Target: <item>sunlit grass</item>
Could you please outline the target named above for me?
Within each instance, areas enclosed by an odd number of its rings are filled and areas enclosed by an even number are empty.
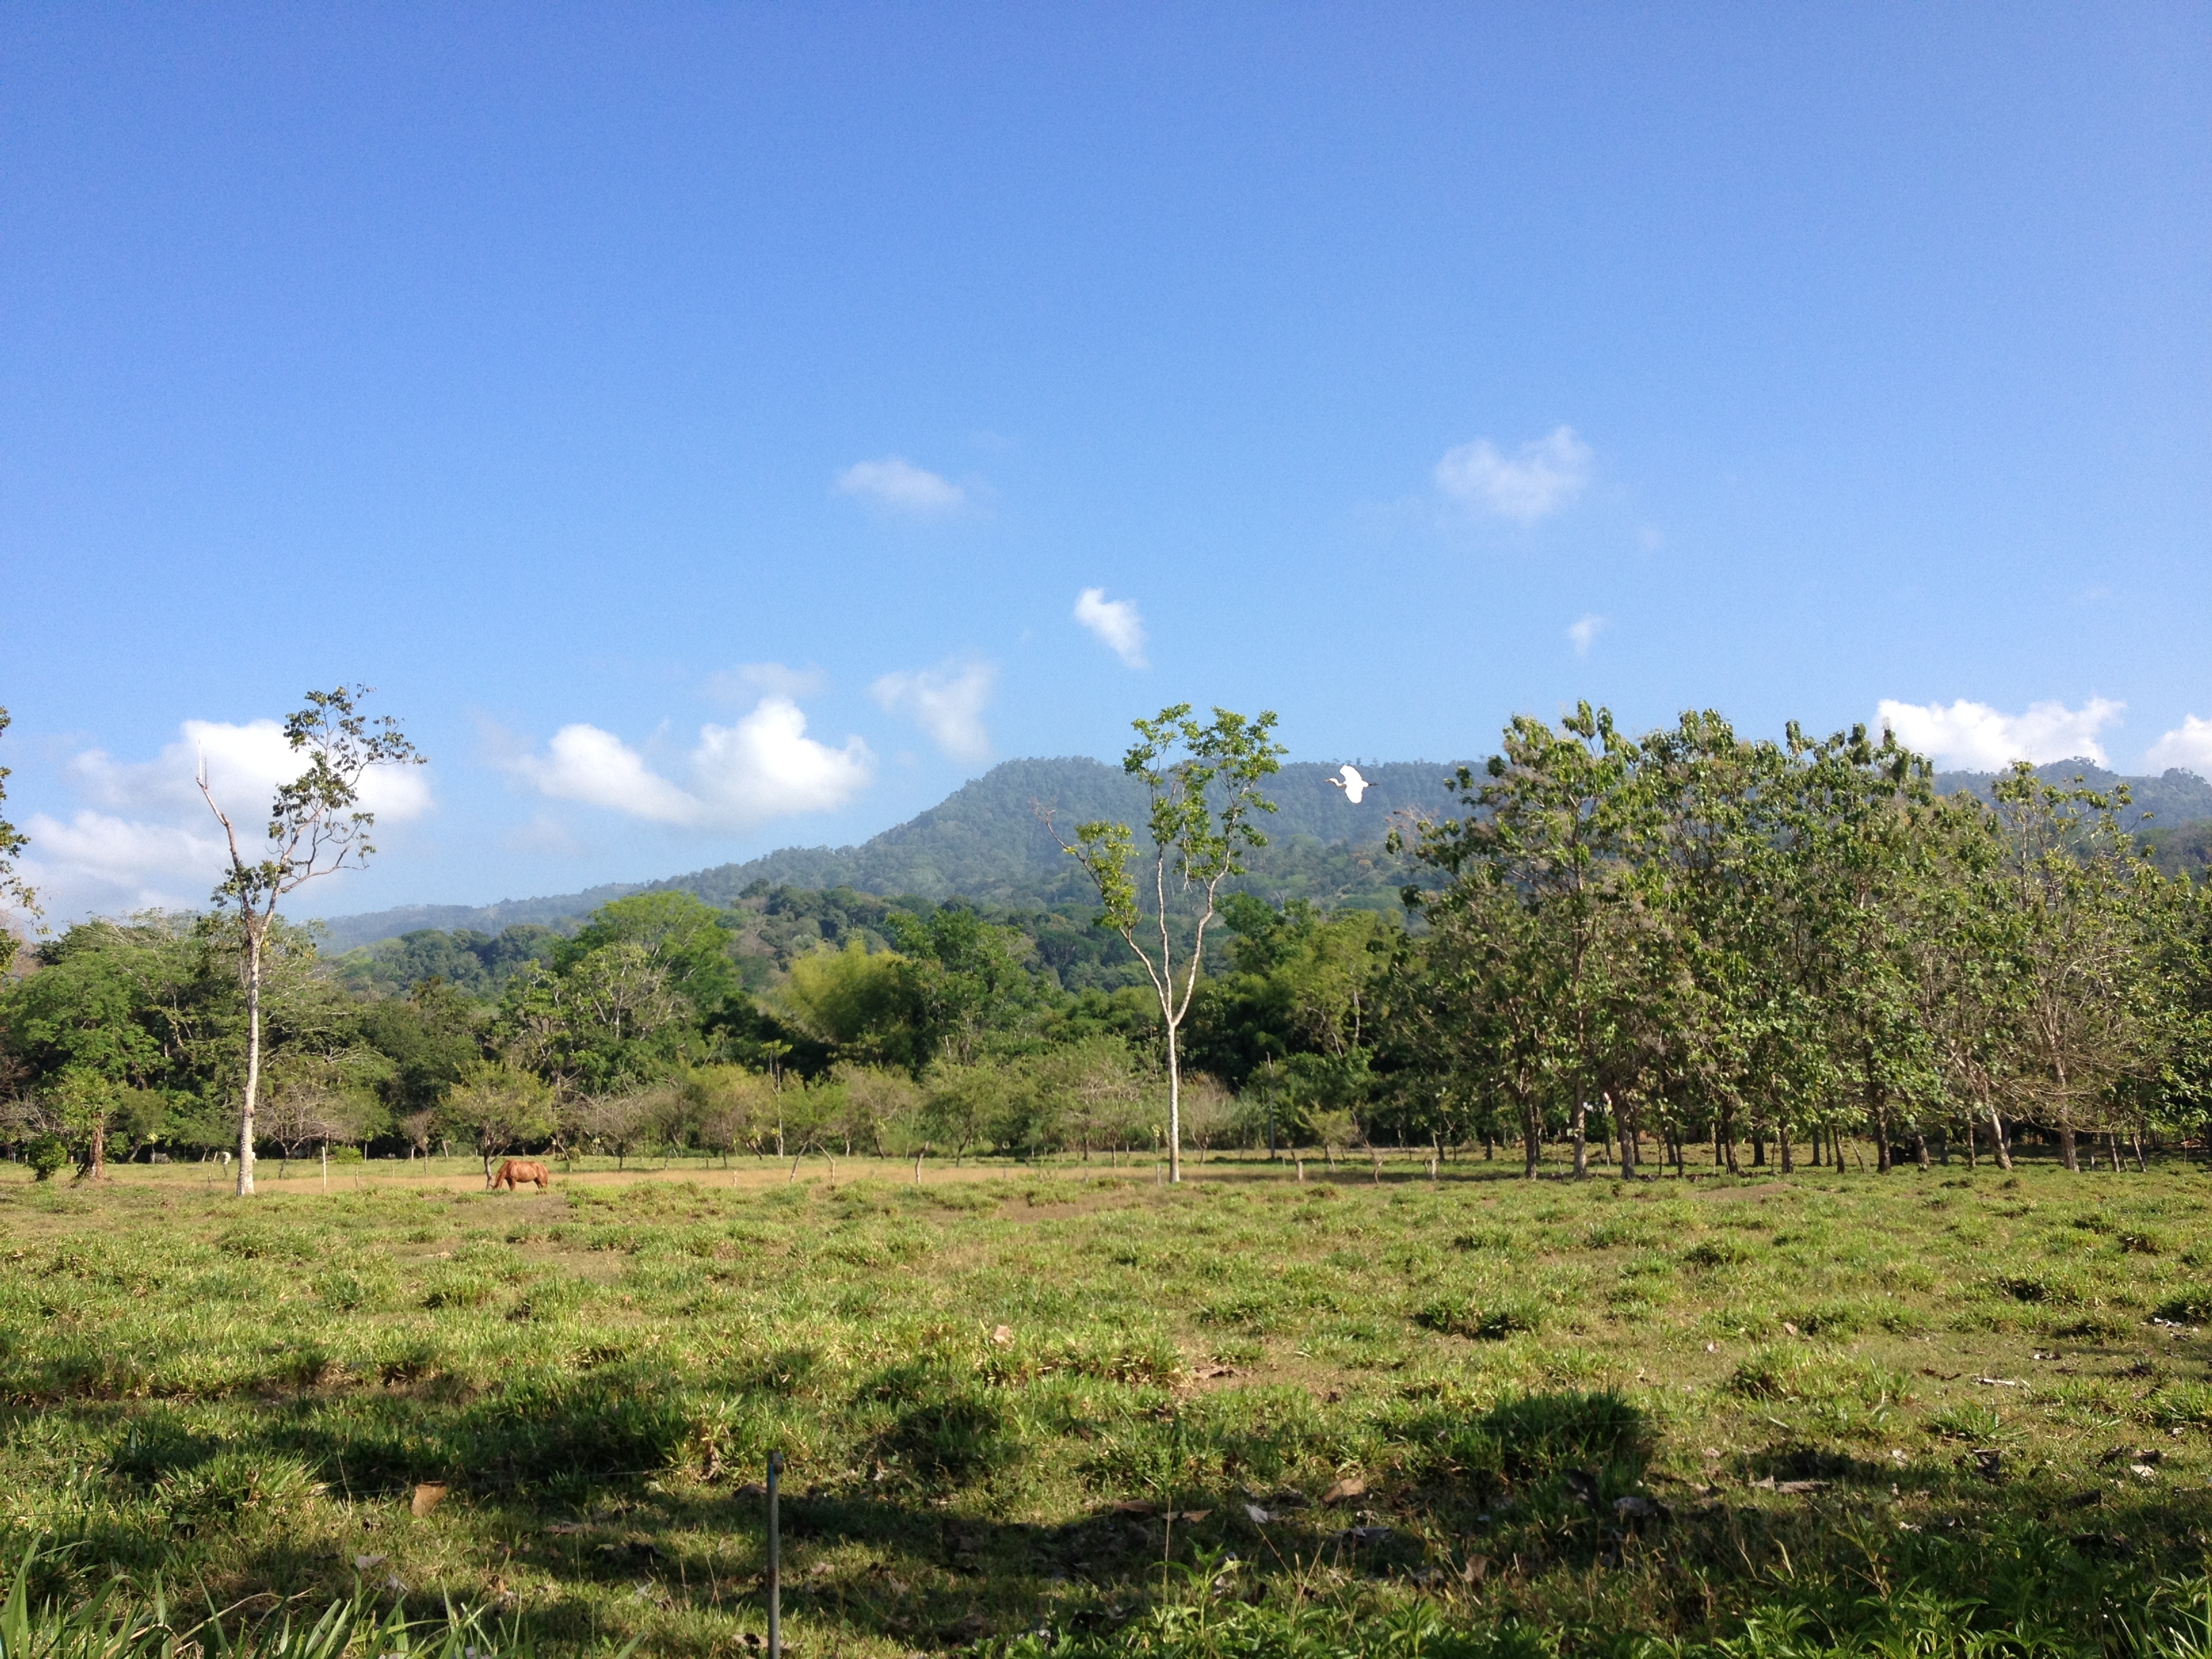
[[[459,1162],[319,1180],[297,1170],[242,1205],[198,1170],[126,1170],[104,1191],[0,1180],[0,1518],[12,1550],[52,1540],[40,1582],[87,1597],[114,1571],[228,1605],[261,1596],[322,1608],[371,1577],[376,1619],[442,1620],[448,1597],[544,1651],[726,1652],[763,1629],[761,1470],[771,1448],[787,1455],[786,1605],[799,1650],[892,1656],[1035,1630],[1194,1653],[1255,1618],[1288,1650],[1299,1626],[1385,1645],[1430,1607],[1457,1640],[1603,1645],[1634,1634],[1718,1640],[1760,1608],[1813,1605],[1806,1587],[1971,1571],[2014,1586],[2035,1552],[2051,1629],[2093,1642],[2097,1596],[2142,1599],[2203,1557],[2212,1181],[2181,1164],[2126,1176],[1948,1171],[1522,1183],[1498,1163],[1393,1158],[1337,1172],[1217,1157],[1177,1192],[1142,1166],[991,1166],[957,1172],[858,1160],[579,1174],[546,1196],[492,1194]],[[419,1516],[414,1494],[433,1482],[447,1495]]]

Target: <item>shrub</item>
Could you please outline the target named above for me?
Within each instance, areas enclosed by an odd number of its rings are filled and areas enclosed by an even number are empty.
[[[69,1149],[58,1135],[46,1132],[35,1137],[26,1146],[26,1160],[37,1181],[47,1181],[70,1161]]]

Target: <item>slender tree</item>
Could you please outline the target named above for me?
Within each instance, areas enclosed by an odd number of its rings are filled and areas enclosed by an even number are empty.
[[[1199,981],[1207,930],[1215,916],[1222,882],[1243,872],[1245,853],[1267,843],[1253,817],[1277,809],[1259,790],[1260,781],[1279,771],[1285,749],[1272,738],[1277,717],[1272,710],[1251,719],[1216,707],[1212,722],[1200,725],[1188,702],[1164,708],[1156,719],[1133,721],[1139,739],[1124,756],[1125,771],[1144,781],[1150,793],[1150,913],[1147,916],[1129,866],[1136,854],[1134,833],[1127,824],[1097,820],[1082,823],[1063,849],[1079,862],[1100,894],[1105,926],[1121,937],[1146,967],[1161,1011],[1169,1082],[1169,1179],[1179,1182],[1182,1125],[1180,1030]],[[1180,960],[1172,916],[1176,899],[1197,910],[1190,945]]]
[[[35,916],[39,914],[35,893],[16,873],[15,858],[29,842],[4,816],[0,813],[0,907],[11,906]],[[11,965],[20,941],[4,922],[0,922],[0,974],[4,974]],[[0,808],[4,808],[9,769],[0,766]],[[0,707],[0,733],[4,733],[12,719],[5,707]]]
[[[311,879],[366,863],[375,849],[368,839],[374,815],[359,807],[361,783],[374,766],[422,764],[423,758],[388,715],[372,720],[357,710],[369,688],[341,686],[331,691],[309,691],[306,707],[287,718],[286,742],[307,762],[301,775],[276,788],[262,846],[244,845],[234,821],[214,797],[203,762],[198,786],[226,835],[230,871],[213,896],[229,919],[246,1006],[246,1073],[241,1092],[237,1193],[243,1197],[253,1194],[255,1121],[262,1073],[262,1000],[265,950],[280,900]]]

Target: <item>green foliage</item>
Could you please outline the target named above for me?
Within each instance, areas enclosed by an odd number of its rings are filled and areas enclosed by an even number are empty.
[[[489,1170],[492,1160],[511,1151],[549,1139],[558,1127],[553,1092],[532,1074],[497,1062],[476,1062],[463,1073],[440,1109],[444,1127],[472,1145]]]
[[[0,813],[0,913],[10,908],[35,915],[38,912],[36,896],[16,873],[15,859],[28,843],[28,838]],[[0,914],[0,975],[4,975],[12,964],[21,942],[3,914]],[[11,769],[0,765],[0,807],[5,806],[7,779]],[[13,720],[5,708],[0,708],[0,734],[3,734]]]
[[[71,1162],[71,1156],[68,1144],[60,1135],[50,1130],[33,1135],[24,1146],[24,1159],[36,1180],[45,1182]]]

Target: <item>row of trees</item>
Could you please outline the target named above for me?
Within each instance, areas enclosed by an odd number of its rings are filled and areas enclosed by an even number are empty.
[[[2205,889],[2160,877],[2119,828],[2120,795],[2046,783],[2024,763],[1997,780],[1991,800],[1935,795],[1927,763],[1863,728],[1814,741],[1793,726],[1783,743],[1747,740],[1710,712],[1635,739],[1586,705],[1558,726],[1518,719],[1484,772],[1457,775],[1462,816],[1401,830],[1402,841],[1450,878],[1438,891],[1407,894],[1428,933],[1401,953],[1385,1040],[1407,1109],[1438,1133],[1474,1119],[1515,1126],[1533,1170],[1546,1118],[1564,1114],[1580,1173],[1595,1110],[1632,1169],[1641,1134],[1715,1133],[1729,1158],[1741,1133],[1774,1141],[1785,1170],[1799,1141],[1867,1133],[1885,1170],[1899,1146],[1926,1160],[1929,1135],[1986,1136],[1997,1158],[2008,1163],[2008,1121],[2051,1131],[2069,1170],[2085,1133],[2139,1148],[2145,1133],[2199,1131],[2212,1101],[2212,911]]]
[[[1432,872],[1398,916],[1275,903],[1243,890],[1245,852],[1262,845],[1274,720],[1173,708],[1141,723],[1127,763],[1156,803],[1144,828],[1086,823],[1066,843],[1102,897],[1089,924],[1120,936],[1146,978],[1124,990],[1066,992],[1039,959],[1036,927],[958,903],[878,908],[866,938],[793,957],[779,975],[738,949],[744,918],[680,891],[641,894],[604,907],[573,933],[518,939],[489,972],[490,941],[410,935],[408,960],[486,968],[461,986],[431,974],[403,985],[328,963],[275,909],[286,884],[366,854],[368,822],[351,797],[366,767],[413,759],[395,729],[363,725],[349,693],[314,698],[295,723],[310,770],[277,799],[266,861],[241,844],[214,911],[83,924],[38,947],[35,969],[0,995],[0,1082],[17,1141],[65,1146],[88,1171],[119,1150],[360,1145],[637,1154],[1163,1148],[1176,1174],[1186,1143],[1521,1145],[1529,1170],[1559,1141],[1580,1174],[1601,1154],[1633,1170],[1652,1139],[1668,1154],[1707,1138],[1722,1158],[1830,1158],[1863,1137],[1878,1166],[1963,1139],[2008,1160],[2020,1125],[2048,1133],[2070,1168],[2092,1135],[2112,1159],[2151,1136],[2197,1133],[2212,1107],[2212,915],[2203,888],[2159,876],[2118,826],[2122,801],[2014,770],[1984,799],[1936,797],[1924,762],[1867,732],[1748,741],[1710,713],[1634,738],[1587,707],[1558,726],[1516,720],[1488,767],[1457,774],[1458,816],[1395,826],[1395,840]]]

